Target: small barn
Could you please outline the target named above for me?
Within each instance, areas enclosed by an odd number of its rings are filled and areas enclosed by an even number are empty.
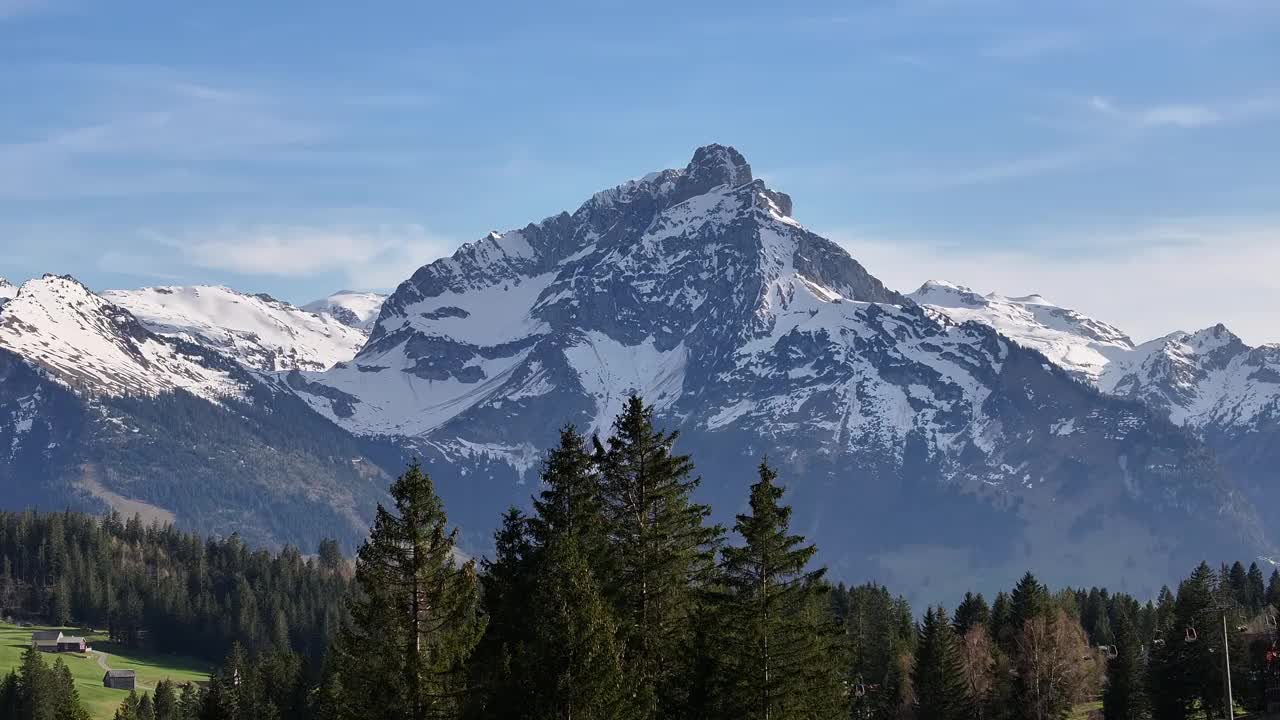
[[[104,687],[113,689],[126,690],[134,690],[136,685],[136,674],[134,670],[110,670],[105,673],[103,680]]]
[[[38,650],[46,652],[59,652],[59,642],[64,638],[60,631],[47,631],[33,631],[31,638],[31,646]]]
[[[83,637],[73,636],[64,636],[59,637],[56,644],[56,652],[68,652],[85,653],[87,646],[87,642]]]

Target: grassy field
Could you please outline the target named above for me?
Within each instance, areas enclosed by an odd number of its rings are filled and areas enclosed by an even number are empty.
[[[52,664],[54,657],[62,658],[72,672],[82,701],[94,718],[110,719],[127,692],[103,688],[102,683],[103,671],[98,662],[97,652],[105,653],[105,662],[111,669],[133,669],[137,674],[137,684],[140,691],[153,688],[161,679],[168,678],[178,683],[207,681],[209,674],[209,665],[187,658],[149,654],[118,647],[107,641],[105,635],[100,633],[89,633],[85,636],[95,653],[83,654],[67,653],[43,656],[47,663]],[[0,675],[20,665],[21,655],[29,645],[31,633],[36,630],[57,629],[44,627],[24,628],[0,624]],[[69,634],[81,635],[79,629],[63,629]]]
[[[1098,701],[1077,705],[1073,710],[1068,720],[1086,720],[1091,712],[1095,711],[1100,712],[1102,709],[1102,703]]]

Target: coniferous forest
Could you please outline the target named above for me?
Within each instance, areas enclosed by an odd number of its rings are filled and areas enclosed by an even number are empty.
[[[168,528],[74,514],[0,513],[0,615],[106,628],[121,643],[220,659],[221,667],[205,688],[167,683],[123,699],[119,720],[385,719],[602,720],[706,719],[1050,720],[1097,702],[1105,719],[1179,720],[1226,717],[1224,657],[1229,651],[1231,688],[1239,710],[1259,713],[1279,684],[1273,616],[1280,601],[1280,571],[1266,579],[1258,565],[1198,566],[1177,587],[1145,600],[1099,588],[1052,591],[1029,572],[1007,593],[966,595],[953,607],[914,608],[883,586],[834,584],[814,562],[816,548],[791,530],[784,482],[764,458],[733,527],[719,527],[692,497],[699,481],[691,458],[678,454],[676,435],[655,427],[652,409],[633,396],[606,439],[590,438],[567,426],[542,466],[542,484],[528,514],[514,507],[503,514],[491,555],[475,561],[463,557],[427,470],[414,464],[391,486],[392,505],[378,508],[370,535],[351,566],[330,541],[308,559],[295,549],[252,551],[237,539],[205,540]],[[0,718],[83,718],[68,671],[30,650],[19,667],[0,681]]]

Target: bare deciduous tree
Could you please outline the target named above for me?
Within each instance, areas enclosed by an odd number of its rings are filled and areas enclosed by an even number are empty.
[[[1018,686],[1026,717],[1036,720],[1054,720],[1066,717],[1074,704],[1087,699],[1097,691],[1099,674],[1097,653],[1091,649],[1080,624],[1059,607],[1029,619],[1016,639]]]

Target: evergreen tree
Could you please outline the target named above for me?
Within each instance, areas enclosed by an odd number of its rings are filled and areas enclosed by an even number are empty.
[[[501,527],[495,534],[495,555],[492,561],[486,558],[482,562],[481,584],[484,609],[488,619],[485,631],[470,661],[471,689],[467,702],[467,717],[489,720],[523,718],[527,693],[523,680],[512,666],[513,657],[522,651],[533,629],[526,616],[536,576],[534,548],[529,528],[529,520],[519,509],[512,507],[503,515]]]
[[[915,641],[914,615],[904,598],[894,598],[885,587],[873,583],[847,589],[844,603],[847,607],[844,626],[849,670],[849,682],[852,689],[852,713],[854,718],[891,718],[910,705],[909,698],[898,691],[909,687],[909,669]]]
[[[318,545],[317,555],[320,566],[325,569],[334,572],[341,570],[345,562],[339,545],[335,539],[329,538],[323,538]]]
[[[1247,593],[1248,607],[1251,613],[1258,613],[1264,607],[1266,593],[1264,576],[1256,562],[1251,562],[1247,574]]]
[[[114,720],[140,720],[139,715],[139,707],[140,699],[135,690],[131,690],[129,694],[121,703],[114,715]]]
[[[1252,604],[1248,575],[1245,568],[1241,562],[1237,561],[1222,576],[1227,594],[1236,605],[1246,608],[1250,608]]]
[[[944,608],[928,608],[920,629],[912,673],[912,686],[915,698],[914,705],[917,717],[935,720],[967,720],[971,715],[971,706],[958,639],[948,621]]]
[[[690,495],[698,483],[689,457],[672,453],[677,434],[662,432],[654,428],[653,409],[633,394],[614,424],[607,451],[601,454],[602,498],[609,529],[610,576],[603,587],[615,609],[635,708],[640,718],[677,717],[692,691],[687,685],[694,635],[690,624],[697,613],[700,594],[714,572],[714,551],[723,530],[705,524],[711,509],[690,501]]]
[[[992,613],[985,599],[981,593],[975,594],[967,591],[962,601],[957,607],[954,615],[953,626],[957,634],[962,637],[966,635],[971,627],[981,626],[988,629],[991,623]]]
[[[576,539],[577,552],[585,559],[598,579],[607,577],[605,566],[608,549],[608,529],[604,515],[601,493],[601,480],[596,457],[588,448],[586,438],[577,432],[573,424],[561,429],[559,446],[549,453],[543,467],[542,482],[545,488],[533,503],[536,513],[530,521],[530,530],[535,542],[546,547],[554,536],[564,537],[571,535]]]
[[[178,695],[173,682],[166,678],[156,684],[153,696],[156,720],[180,720],[178,701]]]
[[[1083,605],[1081,616],[1082,623],[1091,644],[1097,646],[1110,646],[1114,641],[1113,632],[1110,625],[1109,598],[1106,590],[1094,587],[1090,590]]]
[[[1105,720],[1141,720],[1147,716],[1147,705],[1145,699],[1145,688],[1139,642],[1133,624],[1125,614],[1120,613],[1114,627],[1115,657],[1109,659],[1107,666],[1107,682],[1103,696],[1103,712]]]
[[[56,658],[50,672],[50,680],[55,698],[56,708],[54,717],[58,720],[89,720],[89,714],[82,704],[70,670],[61,658]],[[146,720],[155,720],[154,716]]]
[[[1012,609],[1009,594],[1001,590],[996,596],[992,605],[992,633],[994,638],[1003,642],[1006,638],[1011,637],[1013,632],[1012,623]]]
[[[729,634],[723,667],[724,695],[721,705],[732,718],[812,718],[833,717],[840,711],[841,677],[836,671],[840,662],[835,646],[834,623],[820,583],[825,569],[806,570],[817,548],[804,544],[803,536],[789,534],[791,507],[780,504],[784,490],[775,484],[776,472],[763,461],[759,468],[759,481],[751,487],[749,514],[738,515],[735,531],[743,537],[744,545],[723,549],[723,572],[727,593],[724,614]]]
[[[192,683],[185,683],[180,694],[178,701],[178,713],[177,717],[183,720],[197,720],[203,700],[203,696],[200,690]]]
[[[1267,584],[1265,599],[1266,604],[1273,608],[1280,609],[1280,569],[1274,569]]]
[[[351,621],[340,634],[338,657],[348,670],[342,675],[343,687],[355,717],[419,720],[455,717],[460,711],[467,682],[465,664],[485,629],[479,610],[479,585],[473,562],[458,565],[454,557],[456,531],[446,531],[448,517],[429,477],[416,462],[390,486],[395,510],[378,505],[370,537],[360,548],[356,561],[357,596],[350,603]]]
[[[1024,628],[1026,623],[1030,620],[1048,613],[1051,607],[1052,600],[1047,588],[1030,572],[1026,572],[1016,585],[1010,595],[1009,628],[1015,638]]]
[[[28,647],[22,654],[17,678],[19,717],[25,720],[56,720],[56,689],[48,669],[38,651],[33,647]]]
[[[537,586],[525,618],[532,629],[532,636],[516,660],[515,666],[530,689],[523,716],[535,720],[573,720],[577,718],[617,718],[623,714],[626,680],[623,673],[621,653],[615,637],[616,629],[588,562],[579,549],[576,533],[552,538],[543,551],[537,574]]]

